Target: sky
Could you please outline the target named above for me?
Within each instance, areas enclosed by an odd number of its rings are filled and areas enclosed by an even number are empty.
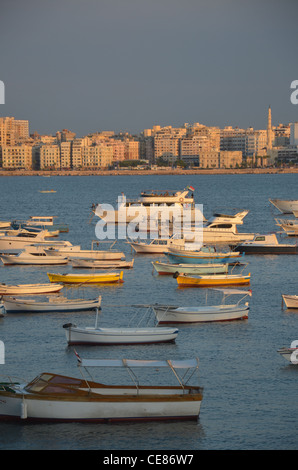
[[[53,134],[65,128],[77,133],[78,138],[92,132],[108,131],[138,133],[155,125],[179,127],[186,123],[198,123],[222,128],[229,125],[242,128],[266,129],[268,106],[272,108],[272,125],[298,121],[298,106],[291,103],[291,82],[298,79],[298,0],[292,0],[91,0],[0,0],[0,78],[5,84],[5,104],[0,104],[0,116],[13,116],[17,119],[29,119],[30,133]]]

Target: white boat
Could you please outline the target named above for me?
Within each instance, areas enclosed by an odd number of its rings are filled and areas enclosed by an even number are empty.
[[[99,245],[99,241],[93,241],[92,243],[91,250],[87,250],[81,249],[80,245],[76,246],[64,246],[58,247],[54,245],[51,247],[47,247],[45,250],[47,254],[60,254],[66,256],[70,259],[83,258],[102,260],[118,260],[125,259],[125,255],[122,251],[114,250],[111,247],[107,250],[103,250],[93,249],[95,245]],[[116,243],[114,241],[113,245]]]
[[[62,232],[68,232],[69,228],[67,224],[56,223],[55,220],[58,216],[32,216],[26,221],[17,221],[17,220],[12,222],[12,226],[16,228],[23,228],[28,229],[33,228],[46,229],[50,232],[55,232],[53,231]]]
[[[134,219],[139,215],[143,215],[149,219],[150,213],[152,217],[153,212],[156,212],[158,219],[164,214],[168,221],[171,222],[173,218],[181,216],[183,213],[183,209],[190,209],[191,213],[191,220],[196,220],[196,209],[193,195],[189,196],[189,190],[194,190],[194,188],[187,188],[181,191],[155,190],[143,191],[139,199],[133,200],[127,200],[125,196],[118,197],[118,208],[116,209],[107,210],[105,205],[97,204],[98,205],[92,204],[92,211],[107,223],[129,223],[136,220]]]
[[[45,248],[49,246],[57,248],[69,246],[74,246],[68,241],[54,241],[52,242],[48,240],[49,232],[46,230],[35,232],[30,232],[25,230],[19,229],[15,235],[8,235],[6,234],[0,235],[0,253],[5,253],[12,254],[17,253],[24,249],[26,245],[32,244],[37,245],[41,245]]]
[[[294,309],[298,309],[298,295],[292,295],[282,294],[282,298],[285,304],[288,309],[292,308]]]
[[[173,274],[177,272],[182,273],[194,274],[227,273],[229,267],[228,263],[216,264],[217,263],[202,264],[196,263],[198,264],[179,264],[167,263],[156,261],[151,263],[156,271],[157,271],[159,275]]]
[[[52,295],[45,300],[5,297],[2,302],[7,313],[15,313],[54,312],[83,311],[96,309],[100,308],[101,302],[101,295],[96,299],[70,299],[60,296],[56,297]]]
[[[111,268],[112,269],[129,269],[133,268],[134,262],[134,258],[130,261],[120,261],[116,260],[108,261],[110,260],[105,261],[93,259],[73,259],[71,263],[73,268],[84,268],[107,269]]]
[[[298,211],[298,200],[291,200],[273,199],[269,199],[270,202],[281,212],[285,214],[289,214],[294,212],[292,211]]]
[[[285,359],[293,364],[298,364],[298,347],[296,346],[294,347],[286,347],[280,348],[277,352],[282,355]]]
[[[178,328],[148,327],[116,327],[104,328],[98,327],[98,311],[97,311],[95,323],[95,327],[79,327],[75,324],[69,323],[63,325],[66,334],[66,338],[69,345],[79,344],[94,345],[111,345],[134,344],[146,344],[170,342],[174,341],[178,334]]]
[[[152,241],[144,242],[137,240],[133,241],[131,240],[127,242],[136,253],[140,254],[162,254],[168,251],[170,247],[176,247],[178,248],[184,246],[186,240],[182,239],[176,239],[172,237],[162,239],[164,238],[153,239]]]
[[[202,398],[202,388],[196,385],[189,385],[190,381],[194,379],[194,373],[198,368],[198,358],[179,361],[173,360],[133,360],[125,359],[113,360],[83,359],[78,356],[78,365],[82,374],[82,378],[67,377],[51,373],[43,373],[38,376],[28,383],[1,383],[0,396],[1,410],[0,419],[6,421],[38,421],[49,422],[53,421],[74,422],[106,422],[178,420],[198,420]],[[134,382],[130,385],[107,385],[89,380],[89,375],[85,379],[82,368],[87,369],[91,367],[115,367],[129,373],[130,378]],[[136,377],[136,370],[146,367],[162,370],[163,378],[165,369],[173,373],[178,381],[178,385],[140,385],[139,377]]]
[[[281,254],[298,254],[298,249],[297,244],[283,243],[279,243],[279,242],[275,233],[269,234],[256,234],[253,240],[246,241],[236,246],[235,248],[238,252],[248,254],[260,254],[264,255]]]
[[[48,255],[44,249],[40,246],[28,245],[21,251],[17,254],[11,254],[1,255],[0,258],[4,265],[62,265],[68,263],[68,258],[59,254],[54,256]]]
[[[4,283],[0,283],[0,295],[18,295],[29,294],[33,295],[38,294],[44,294],[58,292],[63,288],[63,285],[57,283],[45,284],[26,284],[8,285]]]
[[[295,219],[277,219],[276,217],[275,222],[276,220],[276,225],[282,228],[287,235],[288,236],[298,236],[298,221]]]
[[[4,230],[12,228],[11,227],[11,222],[7,221],[0,221],[0,230]]]
[[[211,322],[229,321],[247,319],[249,311],[249,303],[241,304],[242,300],[252,293],[249,291],[234,289],[215,289],[223,293],[223,299],[221,304],[215,305],[181,307],[173,305],[159,305],[157,304],[152,306],[159,324],[174,323],[188,323]],[[230,295],[243,295],[237,303],[229,304],[224,303]]]
[[[218,213],[214,214],[207,222],[203,227],[203,244],[226,244],[232,242],[236,242],[240,243],[242,241],[254,239],[255,233],[242,233],[238,231],[238,225],[242,225],[244,217],[248,214],[249,210],[244,210],[233,215],[229,215]]]

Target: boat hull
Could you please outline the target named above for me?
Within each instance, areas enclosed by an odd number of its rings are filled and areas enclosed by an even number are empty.
[[[179,275],[177,278],[177,282],[179,287],[210,287],[229,286],[233,286],[246,285],[250,284],[250,274],[244,276],[232,275],[220,275],[214,274],[216,275],[194,277],[185,275]]]
[[[293,211],[298,211],[298,200],[289,200],[273,199],[269,199],[270,202],[281,212],[285,214],[293,213]]]
[[[151,328],[81,328],[71,325],[64,325],[68,345],[81,344],[105,345],[126,344],[142,344],[170,342],[174,341],[178,334],[178,329],[158,328],[159,327]]]
[[[159,275],[170,275],[176,273],[176,272],[193,274],[227,273],[228,269],[228,263],[220,264],[215,263],[201,264],[176,264],[164,263],[157,261],[156,262],[152,262],[153,266]]]
[[[146,254],[162,254],[166,252],[168,252],[169,248],[176,244],[177,243],[152,244],[154,243],[148,244],[140,242],[129,242],[130,245],[136,253],[141,254],[139,253]]]
[[[68,258],[62,257],[47,256],[43,257],[33,256],[25,257],[27,256],[21,256],[9,255],[2,255],[1,260],[4,265],[63,265],[68,263]]]
[[[31,284],[15,285],[10,285],[0,284],[0,295],[13,295],[28,294],[32,295],[39,294],[43,294],[59,292],[63,287],[63,285],[54,283],[56,284],[52,284],[46,285],[48,284],[38,285]]]
[[[238,245],[235,249],[241,253],[257,255],[283,255],[281,254],[290,255],[288,254],[294,255],[298,253],[297,245],[285,245],[279,244],[277,245],[242,245]]]
[[[298,309],[298,296],[296,295],[282,295],[282,297],[287,308],[289,308]]]
[[[15,397],[0,394],[0,398],[6,401],[1,403],[0,416],[0,420],[32,421],[57,422],[101,422],[105,423],[127,421],[149,421],[172,420],[197,420],[199,415],[202,397],[198,392],[198,394],[175,396],[168,395],[154,396],[155,390],[148,390],[149,395],[129,395],[125,398],[115,395],[112,398],[104,395],[96,400],[80,400],[66,398],[59,400],[47,397],[38,399],[25,395],[24,398],[19,395]]]
[[[86,258],[90,259],[99,260],[118,260],[125,259],[125,255],[123,252],[119,252],[106,250],[107,251],[101,250],[81,250],[76,248],[72,249],[68,247],[64,248],[60,248],[57,250],[45,249],[46,253],[50,255],[58,252],[62,255],[68,257],[69,259]]]
[[[248,319],[249,306],[245,305],[235,305],[220,305],[214,306],[181,308],[153,307],[157,319],[160,324],[181,323],[217,322]]]
[[[297,356],[298,350],[298,348],[282,348],[278,351],[285,359],[293,364],[298,364]]]
[[[119,273],[104,273],[88,274],[84,275],[82,274],[63,274],[47,273],[49,278],[50,282],[61,282],[65,284],[91,284],[110,283],[114,283],[123,282],[123,270]]]
[[[240,262],[241,258],[241,255],[227,255],[227,256],[214,253],[201,253],[200,255],[184,254],[168,252],[167,251],[166,255],[169,260],[173,263],[182,264],[197,264],[202,263],[200,264],[213,263],[233,263]]]
[[[108,261],[110,260],[104,261],[98,260],[78,259],[74,259],[72,262],[72,267],[75,268],[89,268],[106,269],[110,268],[119,269],[129,269],[133,268],[134,260],[130,261]]]
[[[101,298],[92,300],[85,300],[69,301],[61,302],[57,301],[47,302],[39,302],[27,301],[23,299],[11,299],[7,298],[3,300],[3,304],[7,313],[17,313],[24,312],[22,313],[43,312],[56,312],[77,311],[94,310],[92,309],[100,308]]]

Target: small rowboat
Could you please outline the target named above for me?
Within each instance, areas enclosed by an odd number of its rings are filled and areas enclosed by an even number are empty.
[[[111,283],[120,283],[124,282],[123,279],[123,270],[119,273],[111,272],[100,273],[82,274],[63,274],[47,273],[49,278],[50,282],[61,282],[67,284],[88,284]]]
[[[195,274],[228,273],[228,263],[217,264],[213,263],[203,264],[179,264],[165,263],[157,261],[152,262],[154,268],[159,275],[164,275],[173,274],[177,272],[180,273]]]
[[[118,260],[112,261],[105,261],[89,259],[73,259],[72,262],[72,267],[75,268],[91,268],[106,269],[110,268],[117,269],[129,269],[133,268],[134,260],[130,261],[116,261]]]
[[[0,284],[0,295],[10,295],[29,294],[33,295],[38,294],[44,294],[57,292],[61,290],[63,286],[59,284],[24,284],[14,285]]]
[[[120,328],[109,328],[91,327],[81,328],[69,323],[62,326],[64,327],[66,334],[66,338],[69,345],[89,345],[111,345],[134,344],[147,344],[173,342],[178,334],[178,329],[176,328],[154,327]]]
[[[96,299],[89,300],[87,299],[68,299],[60,296],[56,297],[52,297],[45,300],[26,299],[7,297],[3,300],[3,304],[5,309],[7,313],[16,313],[23,312],[21,313],[46,312],[55,312],[78,311],[85,311],[100,308],[101,300],[101,295]]]
[[[250,282],[250,272],[248,275],[228,274],[218,274],[210,275],[192,276],[183,274],[175,275],[179,287],[208,287],[240,285],[248,285]]]

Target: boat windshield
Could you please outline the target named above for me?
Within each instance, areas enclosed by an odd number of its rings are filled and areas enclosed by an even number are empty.
[[[47,394],[58,393],[75,393],[78,391],[76,389],[82,384],[82,380],[69,377],[62,376],[53,374],[44,373],[38,376],[25,387],[26,392]]]

